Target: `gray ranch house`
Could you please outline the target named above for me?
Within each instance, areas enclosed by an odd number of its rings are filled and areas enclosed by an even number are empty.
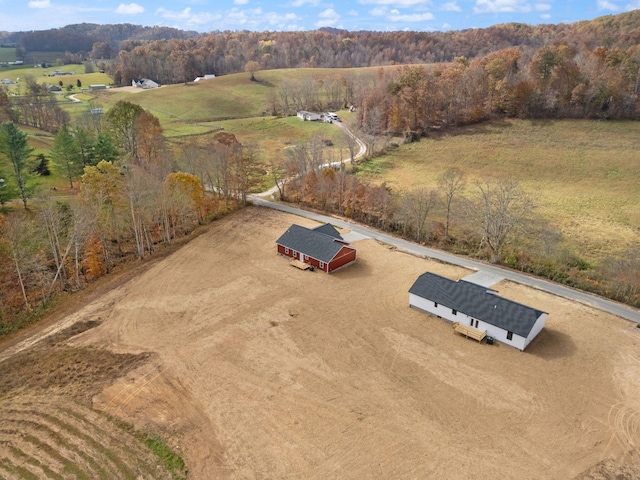
[[[409,291],[409,306],[455,323],[454,326],[460,324],[465,331],[473,331],[493,337],[494,339],[523,351],[540,332],[545,324],[547,313],[542,311],[498,296],[496,291],[464,280],[455,281],[429,272],[420,275]]]

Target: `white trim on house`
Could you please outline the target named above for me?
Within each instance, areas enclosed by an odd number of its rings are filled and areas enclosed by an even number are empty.
[[[498,296],[495,291],[463,281],[454,281],[432,274],[423,274],[416,282],[409,293],[409,305],[413,307],[451,322],[456,322],[487,334],[496,340],[519,349],[524,350],[539,333],[545,325],[547,313],[528,307]],[[458,294],[464,298],[456,298]]]

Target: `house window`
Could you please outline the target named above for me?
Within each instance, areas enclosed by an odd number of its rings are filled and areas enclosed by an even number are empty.
[[[472,318],[470,321],[470,326],[474,327],[473,326],[473,324],[474,320]]]
[[[304,259],[305,261],[308,260],[309,256],[308,258],[308,255],[304,255]]]
[[[475,320],[475,326],[477,329],[479,324],[478,320]]]
[[[324,267],[324,262],[320,261],[319,264],[319,268],[323,269]]]
[[[287,247],[285,247],[285,254],[289,254],[289,248]]]
[[[452,313],[453,315],[457,315],[457,310],[453,309],[452,308]]]
[[[434,302],[434,307],[437,308],[438,307],[438,303],[436,302]]]
[[[508,340],[512,340],[513,334],[513,332],[509,331],[507,333],[506,339]]]

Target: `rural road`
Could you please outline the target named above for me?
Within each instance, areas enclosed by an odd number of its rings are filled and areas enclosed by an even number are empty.
[[[360,150],[354,155],[353,159],[357,160],[366,154],[366,147],[365,143],[353,134],[346,125],[339,121],[332,122],[332,124],[340,128],[348,135],[355,140]],[[350,162],[352,158],[348,158],[343,160],[338,161],[324,164],[319,167],[320,169],[330,167],[338,167],[342,164]],[[273,196],[279,190],[277,185],[266,191],[259,194],[262,197],[267,198]],[[286,179],[285,181],[282,183],[286,183]]]
[[[491,278],[497,281],[504,279],[535,288],[568,299],[577,301],[640,324],[640,311],[628,306],[539,278],[453,254],[419,245],[336,217],[328,216],[267,200],[259,196],[253,195],[248,198],[256,205],[271,208],[325,223],[329,223],[347,229],[360,235],[380,241],[412,254],[422,257],[426,257],[478,271],[475,275],[480,274],[487,278]]]
[[[250,195],[249,199],[256,205],[270,208],[326,223],[330,223],[349,230],[365,237],[372,238],[418,256],[431,258],[444,262],[475,270],[473,282],[489,286],[503,279],[535,288],[561,297],[579,302],[618,316],[624,319],[640,324],[640,311],[629,306],[619,303],[585,292],[577,290],[540,278],[442,251],[426,247],[338,218],[307,211],[302,209],[268,200],[278,189],[274,187],[268,191],[255,195]],[[357,141],[360,149],[355,158],[360,158],[366,153],[366,145],[351,133],[344,125],[340,124],[343,129]],[[332,163],[323,166],[334,166]]]

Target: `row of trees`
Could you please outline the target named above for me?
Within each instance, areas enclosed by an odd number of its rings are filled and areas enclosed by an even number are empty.
[[[123,262],[146,257],[163,245],[169,245],[198,226],[244,203],[250,190],[265,174],[254,148],[241,145],[233,135],[221,131],[210,141],[194,139],[187,141],[175,152],[166,145],[158,120],[135,104],[119,101],[106,116],[104,122],[93,127],[86,125],[65,126],[58,131],[49,155],[56,172],[70,181],[69,196],[62,199],[48,195],[37,189],[31,173],[36,163],[25,134],[11,120],[0,124],[0,175],[6,182],[0,182],[0,197],[7,206],[0,218],[0,334],[15,328],[20,321],[61,293],[79,289]],[[20,198],[20,203],[7,203],[13,198]]]

